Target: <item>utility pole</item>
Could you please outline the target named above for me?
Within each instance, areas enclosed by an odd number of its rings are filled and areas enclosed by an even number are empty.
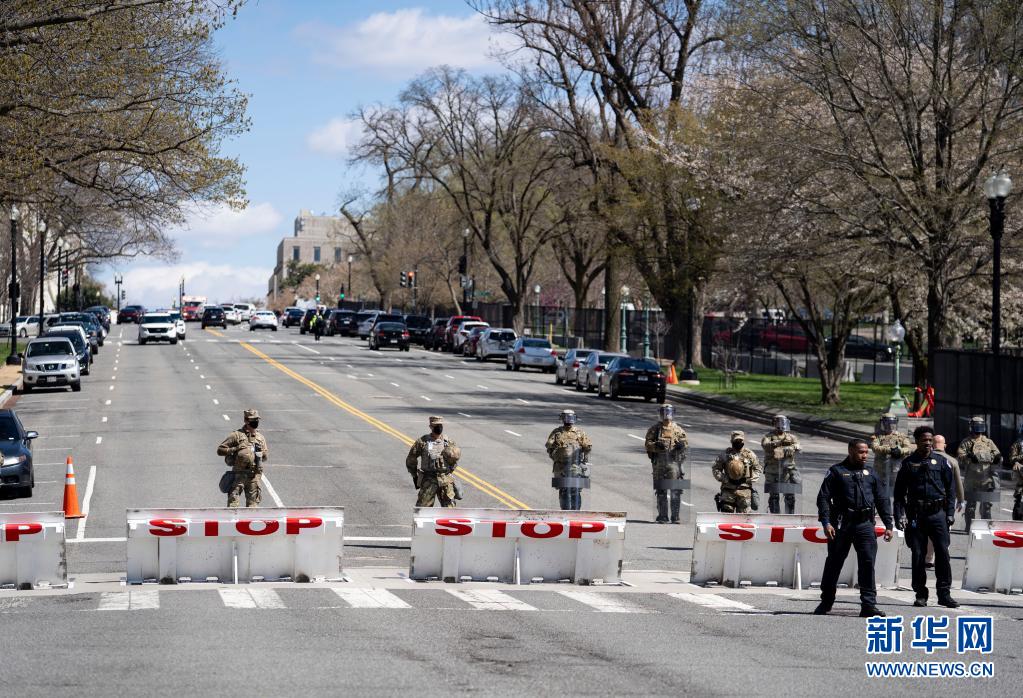
[[[45,304],[45,297],[46,261],[45,251],[46,245],[46,226],[44,222],[39,222],[39,243],[40,247],[39,260],[39,271],[40,275],[39,292],[39,318],[37,336],[43,336]]]
[[[121,286],[123,282],[123,276],[119,275],[115,275],[114,282],[117,290],[116,293],[116,306],[118,315],[119,315],[121,306]]]
[[[9,294],[11,306],[10,350],[6,362],[9,366],[22,363],[17,356],[17,307],[20,291],[17,276],[16,254],[17,250],[17,220],[19,213],[17,206],[12,204],[10,210],[11,263],[11,279],[9,287]]]

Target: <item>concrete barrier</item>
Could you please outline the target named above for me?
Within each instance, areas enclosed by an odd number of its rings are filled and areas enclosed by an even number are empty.
[[[409,577],[416,580],[441,579],[448,582],[469,581],[496,581],[519,584],[568,580],[581,584],[601,583],[620,584],[625,534],[626,514],[622,512],[559,511],[450,508],[415,508],[414,513]]]
[[[0,514],[0,588],[29,589],[68,586],[65,541],[65,520],[62,512],[18,513]]]
[[[301,582],[335,580],[341,578],[344,509],[339,507],[311,507],[305,508],[142,509],[127,511],[127,583],[155,582],[168,583],[210,581],[233,583],[256,581],[290,581]]]
[[[697,513],[691,580],[695,585],[713,582],[732,587],[743,585],[775,585],[800,589],[820,583],[827,554],[827,541],[820,523],[813,516],[774,514],[727,514],[715,512]],[[878,523],[874,528],[878,538],[878,552],[875,565],[875,579],[880,587],[897,587],[898,556],[903,544],[903,533],[897,530],[891,542],[883,541],[884,526]],[[853,587],[856,581],[856,555],[851,549],[838,581]]]
[[[1023,522],[1007,520],[975,520],[972,523],[968,545],[962,589],[973,591],[990,590],[1002,593],[1023,593]]]

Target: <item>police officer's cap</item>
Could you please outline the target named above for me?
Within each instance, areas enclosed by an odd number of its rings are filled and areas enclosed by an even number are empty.
[[[444,420],[441,416],[430,416],[428,420],[430,426],[438,425],[443,424]]]
[[[248,409],[243,412],[243,417],[244,421],[259,420],[260,416],[257,410],[253,409]]]

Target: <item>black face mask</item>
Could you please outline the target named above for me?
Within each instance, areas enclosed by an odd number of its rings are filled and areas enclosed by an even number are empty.
[[[247,426],[252,429],[257,429],[259,425],[259,421],[258,420],[255,420],[247,422]]]
[[[431,432],[436,435],[442,434],[443,430],[443,425],[435,425],[431,427]]]
[[[744,447],[744,442],[739,440],[735,440],[731,442],[732,448],[736,450],[740,450]]]

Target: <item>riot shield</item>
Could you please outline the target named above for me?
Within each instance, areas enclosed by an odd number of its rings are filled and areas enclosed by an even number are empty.
[[[785,505],[785,514],[799,514],[801,509],[801,496],[802,490],[800,473],[794,466],[794,459],[791,455],[786,457],[775,459],[775,466],[768,466],[773,475],[774,482],[765,481],[764,492],[768,495],[768,508],[771,513],[780,513],[780,503],[783,499]],[[765,480],[767,480],[768,472],[765,468]]]
[[[654,472],[652,480],[653,492],[653,520],[659,523],[686,523],[690,520],[691,500],[689,493],[691,482],[685,478],[683,464],[685,451],[678,448],[673,450],[657,452],[654,457]]]
[[[885,495],[891,503],[896,473],[895,468],[897,463],[896,459],[889,454],[878,460],[875,466],[875,471],[878,464],[884,469],[882,481]]]
[[[973,519],[996,519],[1001,517],[1001,497],[1002,493],[999,484],[998,478],[994,477],[991,485],[967,486],[965,490],[966,503],[964,512],[965,530],[969,532]]]
[[[555,474],[552,478],[553,498],[552,508],[563,510],[581,510],[583,506],[583,491],[590,488],[589,466],[583,462],[583,455],[581,449],[573,446],[568,460]]]

